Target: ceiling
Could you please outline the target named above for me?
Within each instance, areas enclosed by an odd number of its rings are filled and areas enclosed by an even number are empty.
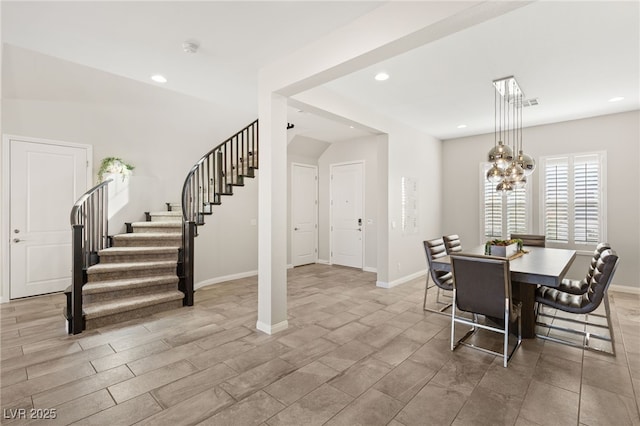
[[[443,139],[493,132],[493,79],[515,75],[527,98],[538,98],[539,105],[524,109],[524,126],[555,122],[640,108],[640,7],[638,2],[535,2],[514,11],[325,84],[330,91]],[[164,87],[249,116],[257,114],[257,71],[264,65],[283,57],[380,6],[382,2],[355,1],[351,2],[270,2],[12,2],[2,1],[2,39],[4,43],[155,86],[148,77],[159,72],[169,79]],[[293,105],[289,110],[289,121],[296,125],[295,134],[332,142],[376,132],[322,113]],[[26,69],[3,74],[3,97],[65,97],[86,95],[87,90],[46,91],[48,80]],[[201,45],[197,54],[184,53],[181,46],[185,40],[195,40]],[[392,77],[384,82],[374,81],[373,76],[383,69]],[[63,78],[65,65],[59,60],[59,79]],[[621,102],[607,102],[615,96],[625,97]],[[46,69],[56,73],[52,60]],[[73,72],[66,86],[74,85]]]

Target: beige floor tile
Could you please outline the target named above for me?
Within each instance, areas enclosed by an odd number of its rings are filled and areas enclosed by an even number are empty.
[[[30,379],[64,369],[69,368],[84,362],[89,362],[98,358],[114,353],[113,349],[108,345],[104,345],[82,351],[76,352],[72,354],[53,359],[38,364],[27,366],[27,373]]]
[[[82,378],[70,383],[63,385],[51,390],[33,395],[32,399],[35,408],[47,408],[56,406],[107,387],[121,382],[134,377],[133,373],[125,366],[121,366],[116,368]]]
[[[2,416],[1,424],[6,425],[23,424],[27,422],[30,412],[29,410],[33,408],[32,400],[30,396],[25,398],[8,403],[2,402]]]
[[[505,425],[513,425],[515,422],[523,402],[522,398],[515,397],[507,395],[503,392],[497,393],[489,389],[477,387],[467,400],[455,419],[452,425],[485,425],[490,426]]]
[[[174,347],[170,349],[147,356],[128,363],[129,369],[137,376],[141,375],[145,373],[167,365],[184,359],[190,357],[203,351],[199,346],[194,343],[190,343],[180,346]]]
[[[145,425],[153,426],[158,425],[166,425],[195,424],[210,417],[222,409],[232,405],[235,401],[232,397],[219,387],[216,387],[206,390],[180,402],[138,423],[140,426]]]
[[[3,406],[12,402],[59,386],[79,379],[88,376],[95,374],[95,371],[88,362],[84,362],[72,367],[49,374],[8,386],[3,386],[1,392],[1,399]]]
[[[160,387],[193,373],[198,370],[189,363],[185,361],[179,361],[174,363],[149,372],[109,387],[107,388],[116,402],[120,403],[152,390]]]
[[[585,358],[583,366],[583,385],[588,385],[607,390],[630,397],[634,396],[630,373],[627,366],[621,366],[613,365],[603,360],[590,358]]]
[[[265,387],[295,370],[294,366],[279,358],[274,359],[259,365],[243,373],[228,380],[221,384],[222,388],[236,399],[242,399],[254,392]]]
[[[326,329],[317,325],[310,325],[304,329],[300,330],[278,339],[279,342],[290,347],[295,348],[302,346],[330,332]]]
[[[225,360],[231,359],[255,348],[255,345],[239,340],[235,340],[202,352],[187,358],[191,363],[200,369],[205,369],[217,364]]]
[[[165,340],[168,344],[175,347],[184,345],[191,342],[205,338],[220,332],[224,330],[220,325],[216,324],[210,324],[205,326],[196,328],[166,339]]]
[[[352,401],[352,397],[329,385],[325,384],[320,387],[286,408],[267,421],[270,426],[299,425],[318,426],[323,424],[335,415]]]
[[[391,371],[372,387],[398,400],[406,403],[414,397],[433,377],[437,372],[421,364],[410,360],[406,360]]]
[[[108,355],[104,357],[93,360],[91,363],[98,372],[114,368],[157,353],[170,349],[170,346],[160,340],[151,342],[126,350]]]
[[[377,359],[382,361],[392,366],[397,366],[419,349],[422,345],[419,343],[404,336],[399,335],[373,355]]]
[[[225,361],[226,364],[238,372],[243,372],[262,364],[287,353],[291,348],[277,341],[273,341],[264,344]]]
[[[33,421],[33,424],[62,425],[67,425],[74,422],[97,413],[115,405],[113,400],[106,389],[101,390],[68,402],[55,407],[56,413],[56,418],[51,420],[45,420]]]
[[[293,372],[273,383],[263,390],[287,406],[298,400],[339,374],[338,372],[330,368],[319,362],[313,362]]]
[[[252,334],[251,330],[241,326],[226,330],[225,330],[208,337],[200,339],[195,342],[203,349],[208,350],[221,345],[240,338]]]
[[[152,391],[152,395],[165,407],[169,407],[207,390],[217,385],[225,380],[237,375],[237,373],[229,367],[224,364],[218,364],[209,368],[187,376]]]
[[[153,398],[150,394],[146,393],[142,395],[106,409],[72,424],[75,426],[99,426],[110,425],[127,426],[132,425],[162,410],[159,404]]]
[[[319,358],[320,362],[338,371],[344,371],[361,359],[373,353],[375,349],[361,342],[355,340],[341,346],[334,350]]]
[[[10,358],[18,357],[23,355],[23,351],[21,346],[17,345],[19,346],[7,347],[2,346],[0,361],[4,361]]]
[[[392,367],[387,364],[372,357],[368,357],[363,360],[358,362],[329,382],[330,385],[354,397],[358,397],[366,391],[388,373],[391,371]]]
[[[2,372],[0,378],[0,382],[2,387],[6,387],[27,380],[26,368],[20,368],[12,370]]]
[[[582,363],[572,361],[542,354],[539,359],[534,372],[536,380],[544,382],[576,393],[580,392],[580,387],[582,379]]]
[[[319,338],[298,348],[292,350],[280,356],[280,358],[299,368],[316,360],[331,351],[336,349],[338,345],[322,338]]]
[[[636,402],[633,398],[588,385],[584,385],[582,389],[580,405],[580,422],[589,425],[636,425],[640,424],[640,416]]]
[[[362,342],[366,344],[375,348],[379,349],[388,344],[392,339],[404,331],[399,328],[389,325],[384,324],[373,328],[365,333],[361,334],[357,339]]]
[[[396,417],[396,420],[407,426],[420,425],[438,425],[451,424],[454,420],[457,414],[467,400],[467,396],[459,392],[436,385],[430,384],[426,384],[416,395],[402,410]]]
[[[324,336],[324,338],[330,341],[340,345],[344,344],[369,331],[371,328],[358,322],[352,322],[347,324],[332,331]]]
[[[360,317],[354,314],[347,312],[340,312],[332,316],[331,313],[328,318],[324,320],[317,322],[317,326],[318,325],[326,329],[333,330],[342,326],[350,322],[358,320]]]
[[[453,358],[444,365],[433,378],[430,383],[456,391],[468,396],[470,395],[488,370],[491,365],[480,362],[470,361],[466,359],[457,359]]]
[[[32,353],[17,357],[11,358],[2,362],[1,367],[2,371],[6,371],[18,368],[25,367],[44,362],[49,360],[58,358],[81,351],[83,349],[75,342],[69,342],[53,349],[49,349]]]
[[[579,394],[574,393],[533,379],[526,394],[524,400],[519,416],[527,420],[541,425],[550,424],[577,424],[578,420],[578,404]]]
[[[264,392],[260,391],[210,417],[199,424],[203,426],[208,425],[240,425],[247,426],[258,425],[262,423],[270,417],[282,410],[285,406]]]
[[[387,323],[391,319],[397,315],[397,313],[384,310],[379,310],[364,316],[357,321],[361,323],[370,327],[375,327]]]
[[[401,334],[419,343],[423,344],[427,342],[431,339],[442,330],[442,326],[425,321],[420,321],[407,329]]]
[[[345,425],[343,426],[360,425],[385,425],[402,409],[404,404],[374,389],[370,389],[348,405],[340,412],[325,424],[330,426]]]

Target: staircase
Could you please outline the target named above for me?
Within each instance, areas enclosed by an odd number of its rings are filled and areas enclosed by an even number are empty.
[[[179,210],[147,213],[147,221],[127,224],[128,233],[111,236],[113,246],[97,251],[99,263],[88,267],[86,271],[86,283],[82,288],[84,328],[88,330],[111,324],[147,316],[157,312],[178,308],[183,305],[184,294],[178,290],[179,278],[177,274],[180,248],[182,244],[182,218]]]
[[[158,312],[194,304],[193,264],[194,254],[194,239],[197,235],[197,227],[204,225],[205,216],[213,214],[213,206],[221,204],[223,196],[232,196],[234,187],[244,186],[244,178],[253,178],[258,167],[258,121],[256,120],[206,154],[191,168],[183,185],[181,204],[167,204],[167,211],[146,213],[146,222],[126,223],[127,233],[109,236],[107,214],[108,197],[106,190],[108,180],[86,192],[76,203],[71,212],[71,223],[73,231],[73,283],[67,290],[67,305],[64,312],[69,324],[69,334],[77,334],[85,330],[147,316]]]

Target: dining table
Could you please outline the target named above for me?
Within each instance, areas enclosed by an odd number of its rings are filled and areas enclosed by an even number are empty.
[[[510,259],[510,270],[512,286],[512,295],[515,300],[522,303],[521,311],[522,333],[522,338],[535,338],[535,299],[537,286],[542,285],[550,287],[558,287],[568,271],[576,256],[575,250],[542,247],[524,246],[523,251]],[[432,267],[437,270],[452,271],[450,256],[444,256],[433,260]],[[460,254],[485,255],[485,245],[463,250]]]

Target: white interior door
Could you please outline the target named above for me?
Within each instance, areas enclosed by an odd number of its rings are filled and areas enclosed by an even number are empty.
[[[291,173],[291,207],[292,211],[291,220],[292,227],[291,236],[292,245],[291,254],[293,267],[317,262],[317,256],[317,166],[298,164],[293,163]]]
[[[34,142],[10,139],[10,298],[15,298],[60,291],[64,290],[71,282],[71,241],[70,212],[74,203],[87,189],[88,149],[84,147]]]
[[[331,165],[331,263],[341,265],[359,268],[363,267],[363,162],[346,164]]]

